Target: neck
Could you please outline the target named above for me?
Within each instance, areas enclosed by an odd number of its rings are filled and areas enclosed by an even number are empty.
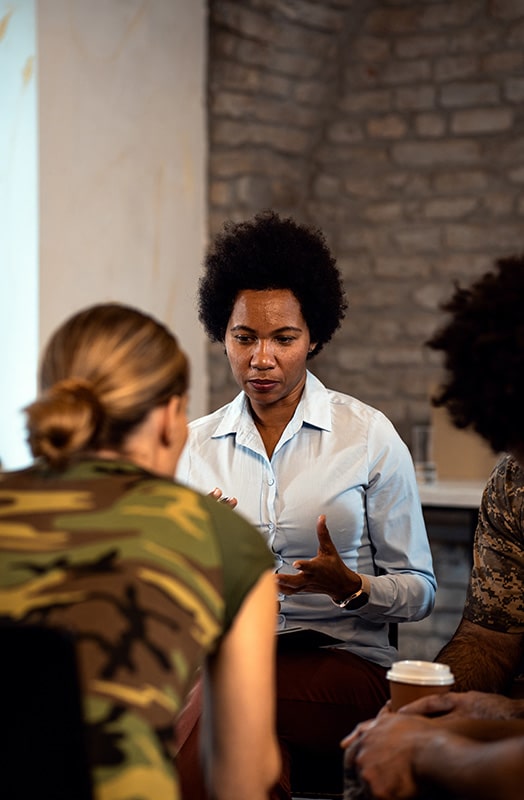
[[[123,458],[142,468],[164,477],[173,478],[179,454],[182,446],[181,433],[170,429],[169,424],[173,415],[176,411],[180,398],[173,397],[166,406],[157,406],[149,412],[141,423],[129,434],[117,450],[109,447],[97,449],[96,454],[101,457],[115,459]],[[185,415],[183,415],[183,431],[186,431]],[[182,423],[175,423],[170,428],[179,427]]]
[[[103,459],[116,460],[125,460],[145,469],[152,470],[152,465],[147,453],[125,448],[121,450],[116,450],[108,448],[102,448],[94,451],[94,455]]]
[[[282,402],[272,405],[253,405],[250,401],[250,409],[255,425],[261,436],[268,457],[271,458],[275,448],[281,436],[287,425],[292,418],[298,405],[300,398],[300,394],[295,398],[286,397],[286,402]]]
[[[299,401],[285,406],[279,405],[275,407],[271,406],[255,406],[250,403],[251,414],[258,429],[279,429],[282,433],[288,423],[292,418]]]

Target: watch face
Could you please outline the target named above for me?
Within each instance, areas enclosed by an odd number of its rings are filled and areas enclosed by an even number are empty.
[[[362,592],[358,597],[353,600],[350,600],[345,607],[349,610],[354,610],[360,608],[368,603],[369,599],[369,595],[365,592]]]

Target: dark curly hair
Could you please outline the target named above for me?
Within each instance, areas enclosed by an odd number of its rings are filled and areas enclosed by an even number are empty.
[[[307,324],[312,342],[317,342],[316,348],[309,354],[308,359],[319,352],[340,325],[347,307],[341,276],[321,231],[298,223],[290,218],[280,218],[278,214],[269,210],[258,214],[251,220],[237,223],[230,221],[225,224],[223,232],[218,235],[205,261],[205,273],[200,279],[198,301],[199,317],[211,341],[223,342],[235,301],[239,292],[247,290],[288,289],[296,296]]]
[[[455,287],[455,294],[441,307],[453,316],[426,344],[431,349],[444,351],[447,376],[432,400],[434,405],[446,407],[455,426],[459,428],[470,427],[486,440],[495,452],[521,450],[524,444],[524,256],[502,258],[495,263],[496,270],[488,272],[468,288]]]

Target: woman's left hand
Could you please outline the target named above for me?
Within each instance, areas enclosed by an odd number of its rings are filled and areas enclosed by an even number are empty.
[[[326,515],[320,515],[317,522],[317,534],[319,545],[316,558],[295,561],[292,566],[300,571],[296,574],[291,574],[278,573],[277,578],[279,592],[287,596],[302,592],[328,594],[334,599],[344,599],[357,591],[361,586],[361,577],[345,565],[331,539],[326,523]]]
[[[231,497],[223,495],[221,488],[216,487],[208,494],[219,502],[228,506],[233,509],[237,506],[238,502],[237,497]]]

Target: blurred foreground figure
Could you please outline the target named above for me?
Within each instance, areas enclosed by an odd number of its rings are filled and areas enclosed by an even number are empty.
[[[450,642],[435,659],[451,665],[459,692],[419,700],[394,714],[386,707],[375,720],[360,725],[345,741],[348,778],[346,789],[347,800],[362,796],[393,800],[420,797],[473,798],[477,800],[522,800],[524,777],[524,701],[496,693],[509,691],[522,661],[524,638],[524,258],[506,258],[468,289],[459,287],[444,308],[451,318],[427,344],[445,354],[446,379],[433,402],[446,407],[456,427],[473,429],[488,442],[495,452],[506,452],[495,468],[484,492],[474,544],[474,562],[462,621]]]
[[[203,759],[212,797],[228,800],[265,799],[279,772],[279,760],[274,729],[274,634],[276,602],[271,555],[259,534],[242,517],[211,499],[174,483],[172,477],[187,435],[188,364],[173,335],[161,324],[137,310],[117,304],[101,304],[75,314],[56,331],[46,349],[41,370],[41,395],[26,410],[29,441],[36,462],[29,468],[0,475],[0,546],[3,552],[0,585],[0,622],[16,626],[50,626],[74,635],[81,676],[88,753],[95,800],[177,800],[180,796],[175,761],[175,720],[201,668],[205,677]]]

